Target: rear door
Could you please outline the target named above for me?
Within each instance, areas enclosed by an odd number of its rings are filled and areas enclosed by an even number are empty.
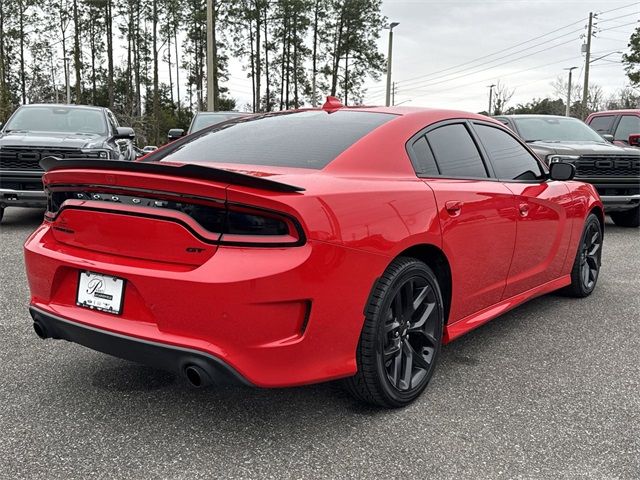
[[[517,214],[513,193],[500,182],[491,179],[489,171],[465,120],[459,120],[437,124],[422,131],[409,141],[408,149],[418,176],[423,177],[435,195],[442,232],[444,252],[451,261],[452,276],[454,280],[449,324],[498,303],[502,296],[515,244]]]
[[[567,252],[571,231],[568,221],[567,211],[572,202],[569,189],[564,182],[547,180],[547,175],[538,161],[512,134],[497,126],[488,123],[474,122],[473,128],[491,163],[495,175],[515,196],[518,220],[515,249],[503,297],[508,298],[560,277]]]

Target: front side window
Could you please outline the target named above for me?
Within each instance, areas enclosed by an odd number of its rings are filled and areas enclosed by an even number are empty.
[[[457,177],[480,178],[487,178],[488,175],[482,159],[478,150],[465,125],[461,124],[450,124],[435,129],[427,133],[426,137],[435,157],[442,176]]]
[[[107,125],[102,111],[93,109],[52,106],[21,107],[10,119],[5,128],[5,132],[16,131],[39,132],[72,133],[83,133],[101,135],[105,135],[107,131]]]
[[[538,162],[520,143],[508,134],[498,128],[480,124],[475,124],[474,127],[480,140],[491,160],[497,178],[504,180],[539,180],[543,178],[542,171]]]
[[[178,146],[150,159],[154,161],[167,161],[185,163],[216,163],[262,165],[319,169],[323,168],[353,144],[376,128],[398,116],[392,114],[342,110],[330,113],[323,111],[308,111],[240,118],[194,135]]]
[[[612,115],[607,115],[605,116],[597,116],[593,118],[589,124],[590,127],[596,131],[602,134],[610,133],[612,128],[613,123],[616,117]]]
[[[629,135],[636,134],[640,134],[640,117],[633,115],[625,115],[621,117],[614,138],[618,140],[627,142]]]

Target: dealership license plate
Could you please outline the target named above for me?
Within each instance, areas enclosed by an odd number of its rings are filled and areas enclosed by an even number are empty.
[[[123,304],[125,280],[108,275],[84,271],[80,273],[77,294],[77,305],[110,313],[116,314],[120,314],[122,309]]]

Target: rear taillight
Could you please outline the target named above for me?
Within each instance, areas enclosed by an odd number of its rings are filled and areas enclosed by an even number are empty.
[[[196,198],[173,198],[169,195],[153,195],[145,192],[144,196],[134,195],[120,190],[106,191],[69,190],[59,191],[47,189],[48,204],[46,217],[53,221],[60,211],[69,208],[92,210],[109,208],[109,205],[127,205],[148,210],[155,215],[163,211],[179,212],[188,216],[208,232],[221,234],[217,243],[240,246],[250,246],[254,245],[275,247],[284,246],[298,246],[305,243],[304,233],[298,221],[287,214],[245,205],[225,203],[221,200]],[[173,220],[170,216],[166,220]]]

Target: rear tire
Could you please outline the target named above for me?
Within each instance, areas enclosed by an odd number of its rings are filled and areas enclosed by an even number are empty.
[[[594,214],[590,214],[586,219],[573,267],[571,273],[572,284],[560,291],[569,296],[579,298],[583,298],[589,296],[595,288],[598,279],[601,262],[603,239],[602,226],[598,217]]]
[[[434,371],[441,344],[444,319],[443,301],[438,281],[432,270],[424,263],[414,258],[400,257],[393,261],[375,285],[365,312],[366,317],[356,353],[358,371],[356,375],[344,381],[347,390],[357,399],[376,406],[391,408],[402,407],[412,402],[424,391]]]
[[[612,212],[610,215],[614,223],[618,226],[631,228],[640,227],[640,206],[639,206],[632,209],[620,212]]]

